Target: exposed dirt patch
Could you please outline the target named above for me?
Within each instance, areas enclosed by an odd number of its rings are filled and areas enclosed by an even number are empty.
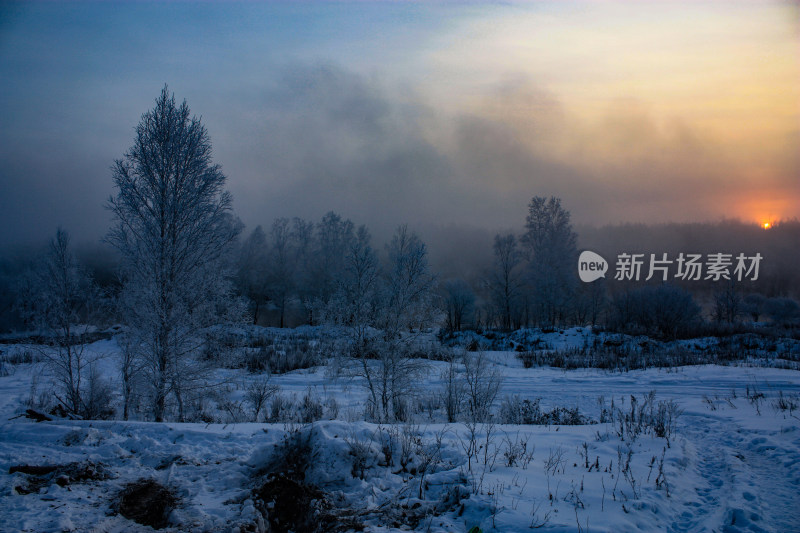
[[[316,517],[327,507],[323,492],[286,476],[280,475],[270,479],[256,491],[257,498],[263,503],[265,514],[272,531],[293,531],[297,533],[309,533],[318,531],[318,524]]]
[[[179,499],[171,490],[152,479],[142,478],[125,486],[120,492],[114,507],[119,514],[142,525],[150,526],[155,529],[161,529],[169,525],[169,516],[172,510],[178,505]]]
[[[17,494],[27,494],[36,493],[44,487],[48,486],[54,482],[60,486],[65,487],[71,484],[105,480],[111,477],[104,465],[89,461],[64,464],[66,465],[18,465],[10,467],[9,473],[13,474],[18,472],[26,475],[24,482],[15,486]]]
[[[253,491],[257,507],[270,527],[270,531],[280,532],[291,531],[295,533],[317,533],[347,531],[362,531],[363,527],[353,510],[345,507],[342,502],[336,502],[327,493],[305,480],[306,473],[311,463],[313,452],[310,440],[310,431],[290,433],[281,444],[277,446],[269,465],[259,473],[264,481],[260,482]]]

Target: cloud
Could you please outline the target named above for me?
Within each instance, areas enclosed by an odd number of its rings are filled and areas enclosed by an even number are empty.
[[[250,228],[281,216],[318,219],[330,209],[369,226],[379,241],[402,222],[420,229],[457,225],[490,230],[522,228],[528,201],[533,195],[560,196],[576,222],[583,224],[712,220],[758,209],[742,203],[742,196],[754,197],[753,166],[733,164],[727,144],[679,117],[660,119],[647,102],[632,98],[616,99],[593,117],[584,116],[551,91],[520,75],[488,86],[473,99],[458,106],[443,106],[417,86],[392,82],[383,76],[357,72],[328,61],[272,66],[260,81],[235,87],[193,88],[189,106],[204,119],[213,144],[215,161],[223,165],[237,212]],[[132,128],[145,107],[133,113],[130,103],[108,101],[88,117],[85,103],[74,109],[55,106],[57,120],[30,125],[31,117],[48,118],[32,112],[8,113],[19,126],[12,135],[6,132],[0,154],[5,163],[0,171],[4,192],[0,201],[0,243],[50,236],[57,224],[64,224],[77,237],[100,238],[108,226],[108,215],[101,205],[112,191],[109,167],[133,141]],[[797,184],[790,178],[799,161],[790,148],[797,134],[787,140],[759,184],[762,194],[772,190],[776,198],[798,198]]]

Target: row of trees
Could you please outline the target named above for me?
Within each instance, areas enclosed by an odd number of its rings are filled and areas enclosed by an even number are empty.
[[[198,383],[198,355],[211,326],[244,320],[247,308],[235,289],[236,280],[243,295],[252,302],[255,322],[262,302],[269,301],[280,309],[282,326],[288,301],[297,300],[308,311],[308,321],[342,325],[351,337],[350,370],[363,376],[368,384],[374,416],[381,419],[398,418],[403,405],[400,395],[415,372],[406,353],[411,337],[433,321],[435,310],[432,297],[435,279],[429,270],[426,247],[416,234],[401,226],[387,247],[383,262],[372,247],[369,231],[331,213],[316,225],[300,221],[277,220],[270,230],[270,247],[263,232],[258,227],[242,245],[239,263],[232,260],[241,226],[232,213],[230,196],[224,189],[225,177],[211,159],[211,147],[206,130],[185,104],[177,105],[165,86],[153,109],[142,116],[132,148],[113,166],[113,179],[117,192],[107,203],[116,221],[106,240],[119,252],[121,288],[113,299],[113,307],[125,326],[121,363],[125,417],[136,382],[145,383],[152,419],[162,422],[171,408],[179,420],[184,419],[186,394]],[[98,318],[90,303],[103,300],[111,308],[112,300],[99,298],[97,286],[75,260],[69,248],[69,236],[60,228],[44,261],[30,278],[30,291],[20,295],[20,303],[52,341],[47,353],[65,395],[58,400],[67,411],[80,415],[90,414],[85,401],[87,360],[83,356],[83,339],[72,331],[76,324],[87,324]]]
[[[211,326],[245,321],[249,310],[252,323],[258,323],[266,307],[277,311],[279,326],[287,326],[290,309],[299,311],[302,323],[338,325],[349,337],[350,351],[343,369],[363,378],[369,391],[371,417],[382,420],[403,419],[404,397],[419,370],[409,352],[416,336],[426,328],[442,322],[453,331],[474,324],[508,329],[531,325],[596,324],[608,302],[603,281],[583,285],[576,280],[577,236],[559,198],[534,197],[529,204],[524,233],[496,235],[494,242],[494,266],[475,284],[456,278],[439,283],[430,268],[426,246],[407,226],[400,226],[381,254],[373,247],[369,230],[330,212],[317,224],[300,219],[276,219],[267,233],[258,226],[240,243],[241,223],[234,217],[222,170],[212,162],[208,132],[184,102],[178,106],[165,85],[153,109],[142,115],[132,147],[113,166],[114,195],[107,204],[116,222],[106,238],[120,256],[120,289],[110,298],[101,298],[99,290],[71,253],[68,235],[60,228],[43,263],[21,282],[18,301],[22,312],[52,339],[49,356],[62,390],[58,399],[67,411],[88,416],[102,403],[92,368],[81,347],[88,325],[76,333],[76,324],[90,324],[102,315],[116,314],[125,325],[121,366],[125,417],[137,382],[145,384],[152,419],[163,421],[171,409],[180,420],[184,417],[186,396],[200,383],[197,358]],[[689,294],[662,287],[615,297],[610,315],[624,327],[636,322],[665,336],[677,336],[681,322],[699,313]],[[727,320],[737,316],[736,295],[717,299],[718,316]],[[485,304],[476,309],[478,296]]]
[[[479,279],[469,283],[460,279],[446,280],[441,292],[446,313],[446,325],[449,330],[460,330],[463,326],[514,329],[527,326],[551,326],[555,325],[597,323],[606,303],[606,288],[603,279],[591,284],[580,283],[576,275],[577,257],[577,235],[572,226],[569,213],[558,198],[534,197],[530,202],[523,233],[519,236],[513,233],[497,234],[493,241],[493,266]]]
[[[576,235],[570,222],[570,216],[557,198],[534,197],[531,201],[524,233],[519,237],[511,233],[496,236],[494,242],[494,265],[480,280],[448,279],[438,284],[436,292],[447,329],[458,330],[465,326],[480,325],[510,329],[528,325],[561,324],[571,322],[597,321],[600,309],[601,283],[581,287],[573,271],[577,260]],[[242,243],[237,278],[240,291],[250,301],[253,323],[271,323],[283,327],[289,323],[305,322],[313,324],[322,322],[322,314],[347,274],[348,256],[353,246],[363,246],[369,235],[367,228],[356,226],[331,211],[317,223],[300,219],[277,218],[267,233],[259,225]],[[278,314],[274,323],[264,318],[266,307]],[[289,317],[290,312],[300,310],[301,318]],[[484,301],[477,314],[476,300]]]

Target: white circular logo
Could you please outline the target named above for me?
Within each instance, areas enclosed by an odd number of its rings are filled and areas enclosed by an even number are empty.
[[[608,269],[608,263],[603,257],[596,253],[588,250],[581,253],[578,260],[578,271],[580,279],[584,282],[592,282],[604,276]]]

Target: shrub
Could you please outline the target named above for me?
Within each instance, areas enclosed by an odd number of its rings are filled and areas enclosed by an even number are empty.
[[[96,365],[92,364],[89,369],[89,373],[83,394],[83,408],[81,413],[84,418],[91,419],[110,419],[114,414],[114,409],[111,407],[113,395],[113,391],[110,382],[102,377]]]
[[[689,333],[700,317],[700,308],[693,300],[689,292],[679,287],[665,284],[656,286],[648,286],[619,293],[613,297],[608,325],[617,330],[632,333],[645,333],[668,339],[674,339],[682,337]]]
[[[511,397],[506,397],[501,403],[498,414],[500,422],[504,424],[523,425],[582,425],[596,423],[595,421],[580,413],[577,406],[572,408],[556,407],[549,411],[542,411],[540,404],[540,397],[534,400],[522,399],[515,395]]]
[[[774,323],[781,325],[789,325],[797,323],[800,319],[800,306],[795,300],[788,298],[769,298],[764,304],[765,313],[772,319]]]
[[[303,398],[299,407],[300,413],[300,421],[303,423],[311,423],[323,418],[323,406],[322,404],[314,392],[309,388]]]
[[[252,422],[258,422],[260,413],[266,410],[267,402],[281,389],[276,385],[270,383],[270,376],[268,373],[266,376],[251,382],[247,387],[245,394],[245,400],[251,405],[253,412]]]

